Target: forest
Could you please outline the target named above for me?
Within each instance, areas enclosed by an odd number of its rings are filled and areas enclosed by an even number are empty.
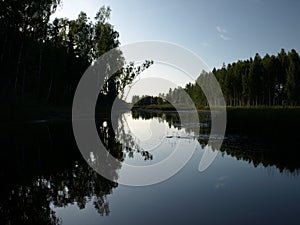
[[[74,94],[79,81],[86,69],[102,55],[110,50],[120,46],[119,33],[115,30],[113,25],[109,22],[111,11],[109,7],[102,6],[92,20],[86,13],[81,12],[76,19],[72,20],[65,18],[56,18],[50,21],[50,17],[61,4],[61,0],[22,0],[0,1],[0,96],[1,118],[13,120],[20,116],[20,112],[32,111],[36,110],[37,114],[41,114],[40,108],[45,109],[62,107],[70,111]],[[180,92],[183,91],[187,92],[198,107],[208,106],[207,101],[201,89],[196,82],[204,83],[207,87],[211,86],[208,77],[213,73],[219,82],[228,106],[295,106],[300,104],[300,59],[298,53],[293,49],[287,53],[283,48],[276,56],[267,54],[262,59],[258,53],[252,58],[226,65],[219,69],[214,68],[211,72],[203,72],[199,77],[195,83],[190,83],[183,87],[179,87],[159,96],[170,102],[186,102]],[[137,67],[132,62],[125,62],[121,51],[118,56],[124,68],[109,79],[104,74],[105,87],[99,87],[99,98],[103,104],[110,105],[117,96],[122,97],[125,86],[132,82],[134,78],[150,66],[154,62],[148,61]],[[153,99],[149,98],[140,103],[144,105],[150,104],[161,105],[166,103],[159,98]],[[140,100],[139,96],[134,96],[133,102]]]
[[[50,22],[50,17],[62,3],[60,0],[22,0],[0,1],[0,96],[1,118],[13,120],[29,111],[29,114],[36,110],[37,114],[41,114],[41,109],[56,108],[61,107],[70,111],[74,94],[79,81],[86,69],[102,55],[110,50],[119,46],[119,34],[109,22],[111,9],[105,6],[101,7],[93,19],[89,18],[86,13],[81,12],[75,20],[64,18],[56,18]],[[104,86],[99,88],[99,99],[106,104],[110,104],[118,95],[122,95],[123,88],[137,75],[149,66],[151,62],[146,62],[136,68],[133,63],[126,63],[120,51],[118,58],[125,67],[109,79],[103,74]]]
[[[300,58],[298,53],[293,49],[287,53],[283,48],[276,56],[267,54],[263,58],[257,53],[254,58],[242,61],[242,60],[227,65],[223,64],[223,67],[219,69],[214,68],[211,72],[202,72],[195,83],[189,83],[184,87],[179,87],[174,89],[170,89],[168,93],[159,95],[160,100],[156,97],[148,97],[141,102],[139,96],[133,96],[132,102],[136,103],[141,106],[150,105],[165,105],[167,101],[173,103],[180,103],[184,104],[186,100],[182,92],[187,92],[195,104],[199,108],[208,106],[207,100],[202,90],[198,84],[202,83],[206,86],[214,90],[210,81],[210,76],[213,74],[217,79],[221,87],[227,106],[298,106],[300,103]]]

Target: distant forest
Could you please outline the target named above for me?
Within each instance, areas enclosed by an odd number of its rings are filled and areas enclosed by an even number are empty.
[[[231,64],[225,65],[220,69],[214,68],[212,72],[204,72],[198,77],[197,82],[188,84],[184,87],[179,87],[174,89],[170,89],[169,93],[158,95],[162,98],[152,97],[148,97],[143,100],[138,96],[133,96],[133,101],[139,105],[162,105],[166,103],[161,99],[165,99],[170,102],[182,104],[186,101],[185,97],[181,91],[187,92],[197,107],[200,108],[208,105],[206,98],[198,83],[202,83],[210,88],[209,76],[214,74],[220,85],[228,106],[296,106],[300,104],[300,61],[299,54],[293,49],[287,53],[283,48],[276,56],[267,54],[262,58],[257,54],[248,60],[240,61]],[[214,87],[211,87],[213,92]]]

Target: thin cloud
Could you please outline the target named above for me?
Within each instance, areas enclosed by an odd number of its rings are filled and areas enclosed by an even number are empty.
[[[231,38],[226,36],[222,34],[218,35],[220,36],[220,38],[226,41],[230,40]]]
[[[219,33],[227,33],[227,30],[222,28],[218,26],[216,28]]]
[[[218,26],[216,28],[218,32],[220,38],[224,40],[225,41],[227,41],[231,39],[229,36],[225,35],[226,34],[228,33],[227,30]]]

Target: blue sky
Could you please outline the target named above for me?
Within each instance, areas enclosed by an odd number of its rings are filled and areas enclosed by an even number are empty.
[[[108,5],[112,8],[111,22],[120,33],[120,40],[122,44],[132,43],[137,41],[152,40],[160,40],[175,43],[183,46],[191,50],[201,57],[208,65],[210,68],[217,67],[221,67],[223,62],[228,63],[241,59],[245,59],[251,57],[257,52],[263,55],[266,53],[275,54],[282,48],[289,50],[294,47],[299,53],[300,47],[300,1],[296,0],[188,0],[153,0],[149,1],[133,0],[63,0],[63,8],[58,11],[55,16],[61,17],[76,18],[80,11],[85,11],[92,19],[97,11],[102,5]]]
[[[187,48],[195,53],[212,69],[213,67],[220,68],[224,62],[226,64],[242,59],[247,59],[254,56],[258,52],[262,57],[267,53],[272,54],[276,54],[284,47],[287,51],[293,48],[300,52],[300,27],[299,23],[300,19],[300,1],[296,0],[187,0],[152,0],[150,1],[133,0],[63,0],[63,8],[59,10],[54,16],[61,17],[76,18],[80,11],[86,12],[89,17],[93,18],[100,7],[104,5],[112,7],[111,22],[120,34],[121,45],[148,40],[154,40],[165,41],[177,44]]]

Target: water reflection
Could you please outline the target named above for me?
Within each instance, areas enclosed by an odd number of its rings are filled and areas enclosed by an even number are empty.
[[[63,221],[56,217],[50,206],[55,207],[65,207],[71,204],[76,204],[80,210],[85,208],[86,204],[91,202],[100,215],[108,215],[110,212],[109,205],[107,197],[118,184],[105,179],[92,170],[82,158],[78,151],[73,138],[71,124],[67,123],[55,124],[48,124],[30,125],[21,124],[13,129],[6,129],[6,133],[0,135],[0,141],[2,145],[0,169],[2,182],[0,196],[0,224],[59,224]],[[106,142],[112,153],[122,161],[122,155],[120,149],[120,144],[110,140],[110,136],[102,136],[103,141]]]
[[[87,204],[92,204],[99,215],[110,215],[110,209],[108,197],[119,185],[102,177],[92,170],[82,157],[76,146],[70,123],[48,123],[35,124],[18,124],[2,127],[0,138],[1,147],[0,156],[0,177],[1,181],[0,192],[0,224],[59,224],[64,222],[54,213],[56,207],[67,207],[73,204],[80,209],[86,208]],[[255,167],[262,165],[267,168],[274,166],[282,172],[298,175],[300,166],[300,159],[295,148],[285,145],[283,140],[275,140],[270,143],[260,138],[231,134],[227,134],[221,151],[223,155],[230,156],[239,160],[251,163]],[[96,119],[99,136],[106,148],[120,163],[110,171],[117,177],[119,172],[122,168],[122,162],[129,159],[138,158],[145,163],[157,160],[160,156],[149,151],[139,144],[137,137],[128,132],[125,115],[111,121],[105,117]],[[210,132],[210,113],[200,113],[200,125],[191,123],[181,124],[177,113],[134,111],[130,114],[125,114],[138,122],[154,119],[170,128],[164,138],[166,144],[160,148],[165,148],[165,152],[169,153],[167,147],[171,151],[177,143],[177,139],[185,139],[190,142],[197,140],[203,148],[207,146]],[[96,151],[90,154],[91,163],[102,163],[106,160],[99,157]],[[188,111],[184,116],[190,117]],[[201,133],[196,137],[194,133]]]
[[[274,166],[281,172],[286,172],[294,175],[298,175],[300,170],[300,155],[298,154],[297,147],[299,143],[299,139],[289,139],[283,138],[289,136],[286,134],[281,138],[272,139],[268,136],[243,135],[229,132],[227,132],[221,149],[222,155],[226,154],[239,160],[242,160],[250,163],[255,167],[262,164],[265,168]],[[169,127],[173,126],[179,129],[184,128],[188,134],[199,133],[197,137],[190,136],[190,138],[196,138],[203,149],[208,145],[211,121],[210,118],[210,113],[205,111],[199,112],[199,120],[200,124],[181,124],[179,116],[176,112],[167,112],[151,110],[135,110],[131,112],[134,119],[142,119],[146,120],[148,119],[157,118],[161,121],[167,121]],[[188,117],[192,116],[187,111],[184,115]],[[292,131],[283,131],[287,133]]]
[[[79,209],[84,209],[88,203],[92,203],[97,211],[100,215],[109,215],[110,211],[107,197],[118,184],[104,178],[94,171],[88,164],[91,163],[101,163],[105,166],[105,158],[100,159],[96,151],[90,153],[90,162],[85,162],[77,148],[73,135],[71,124],[68,122],[43,122],[41,123],[32,123],[16,124],[3,127],[0,137],[1,148],[0,167],[0,178],[4,184],[0,188],[0,224],[59,224],[63,221],[56,217],[52,208],[59,207],[66,207],[71,204],[77,205]],[[122,162],[127,157],[133,157],[138,154],[145,160],[151,160],[153,156],[139,147],[132,136],[126,132],[120,116],[115,120],[109,120],[106,115],[96,120],[99,137],[110,154],[119,160],[118,165],[110,169],[110,173],[118,178],[118,171],[122,166]]]
[[[114,141],[119,143],[122,145],[124,157],[130,158],[134,158],[135,154],[139,154],[145,161],[153,159],[153,155],[149,152],[145,150],[140,146],[138,141],[136,137],[127,129],[126,128],[128,126],[127,121],[124,116],[124,114],[120,115],[116,115],[113,119],[108,121],[108,126],[107,127],[111,132],[109,136],[114,136],[115,140]],[[104,132],[99,132],[100,136]],[[107,146],[105,147],[108,149],[111,147]],[[112,122],[112,121],[116,124],[111,124]]]

